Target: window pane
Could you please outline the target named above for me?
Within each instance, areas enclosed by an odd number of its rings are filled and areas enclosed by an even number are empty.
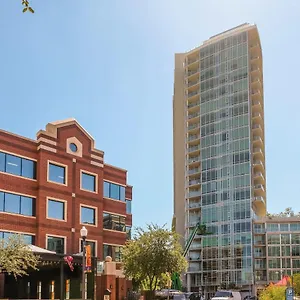
[[[119,200],[120,198],[120,186],[115,184],[111,184],[110,189],[110,198],[111,198]]]
[[[82,179],[81,184],[83,189],[96,192],[96,189],[95,176],[89,174],[83,173],[82,174]]]
[[[47,243],[47,249],[51,251],[55,251],[56,253],[63,254],[64,252],[64,239],[62,238],[48,236]]]
[[[110,214],[104,213],[103,214],[103,228],[106,229],[112,229],[112,219]]]
[[[21,175],[21,158],[17,157],[16,156],[7,154],[6,157],[6,172],[10,173],[11,174],[17,175]]]
[[[4,172],[5,170],[5,153],[0,152],[0,171]]]
[[[4,211],[4,193],[2,192],[0,192],[0,211]]]
[[[34,236],[24,234],[23,236],[22,234],[22,238],[23,238],[25,244],[29,244],[34,245],[35,241],[34,240]]]
[[[65,169],[64,167],[55,165],[50,163],[49,166],[49,180],[55,182],[63,184],[65,184]]]
[[[127,214],[131,214],[131,200],[126,200],[126,212]]]
[[[65,219],[64,202],[52,200],[48,200],[48,218],[51,218],[56,219],[63,220]]]
[[[21,196],[12,194],[8,193],[5,193],[5,212],[16,213],[20,214],[20,197]]]
[[[120,200],[125,201],[125,187],[121,186],[120,187]]]
[[[23,215],[34,216],[33,204],[34,200],[33,198],[25,197],[26,196],[21,196],[21,212],[19,212]]]
[[[105,181],[104,180],[103,192],[103,196],[109,198],[110,196],[110,183]]]
[[[22,159],[22,173],[21,175],[28,178],[36,179],[36,162],[30,160],[24,159]]]
[[[90,224],[95,225],[95,209],[86,207],[81,206],[81,223],[84,224]]]

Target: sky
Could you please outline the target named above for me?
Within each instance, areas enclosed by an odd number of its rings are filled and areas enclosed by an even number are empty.
[[[134,186],[133,195],[133,226],[144,226],[148,223],[171,224],[173,212],[173,166],[172,109],[174,53],[187,51],[199,45],[211,36],[246,22],[257,24],[263,49],[264,71],[268,212],[278,212],[289,206],[300,212],[300,200],[295,188],[299,185],[300,149],[300,100],[298,91],[300,63],[299,57],[300,35],[300,0],[254,0],[250,1],[238,0],[93,0],[30,0],[36,14],[22,13],[21,0],[1,0],[0,21],[0,35],[1,39],[0,96],[1,111],[0,128],[31,138],[49,122],[74,117],[94,138],[98,149],[105,150],[105,162],[128,170],[128,183]]]

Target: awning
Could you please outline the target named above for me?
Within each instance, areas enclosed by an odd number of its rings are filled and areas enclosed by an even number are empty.
[[[46,254],[56,254],[56,252],[47,250],[36,246],[34,245],[27,245],[27,248],[31,251],[35,253]]]

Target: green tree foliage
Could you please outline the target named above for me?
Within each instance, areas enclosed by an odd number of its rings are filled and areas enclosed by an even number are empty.
[[[19,276],[27,275],[27,269],[36,269],[39,262],[39,257],[34,254],[27,246],[20,235],[11,235],[7,240],[1,239],[0,242],[0,272],[5,272],[13,275],[16,279],[18,275]]]
[[[291,207],[286,208],[283,212],[281,212],[276,214],[275,212],[275,214],[267,213],[267,216],[272,218],[273,217],[300,217],[300,212],[296,213],[294,211]]]
[[[28,0],[22,0],[22,4],[24,8],[23,9],[23,13],[28,12],[34,13],[34,11],[30,5]]]
[[[300,294],[300,273],[296,273],[298,274],[294,274],[293,277],[293,285],[295,292],[295,293],[298,297]]]
[[[180,236],[176,233],[165,228],[165,226],[161,227],[157,225],[147,225],[146,230],[139,228],[136,231],[136,235],[132,240],[128,241],[123,250],[123,255],[124,271],[126,276],[134,278],[135,282],[139,282],[139,286],[153,291],[158,287],[160,281],[165,281],[165,274],[167,273],[171,274],[175,272],[181,273],[182,271],[186,270],[187,263],[182,254],[182,248],[179,242]]]
[[[259,299],[262,300],[281,300],[285,299],[285,293],[286,287],[284,286],[280,286],[270,285],[265,289],[263,290],[259,296]]]

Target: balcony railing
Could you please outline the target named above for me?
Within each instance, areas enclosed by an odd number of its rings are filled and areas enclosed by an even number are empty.
[[[254,175],[254,179],[260,178],[264,179],[264,176],[262,172],[256,172]]]
[[[189,93],[188,94],[188,98],[192,97],[200,93],[198,92],[200,91],[194,91]]]
[[[197,203],[190,202],[189,204],[189,208],[200,208],[201,206],[201,204],[197,202]]]
[[[195,140],[200,139],[200,135],[191,135],[188,137],[188,141],[192,141]]]
[[[200,105],[200,101],[196,101],[198,102],[189,103],[188,106],[188,108],[193,108],[191,107],[199,106]]]
[[[200,116],[200,113],[192,113],[194,114],[189,114],[188,116],[188,120],[189,119],[195,118]]]
[[[262,156],[263,156],[263,150],[262,152],[261,148],[255,148],[254,147],[253,152],[256,156],[258,154]]]
[[[262,132],[262,128],[260,124],[253,124],[252,128],[253,130],[260,129]]]
[[[199,57],[195,57],[197,58],[189,59],[188,58],[187,64],[189,65],[195,62],[199,61]]]
[[[261,118],[262,117],[260,113],[258,112],[254,112],[253,114],[253,118],[257,118],[260,117]]]
[[[199,72],[199,69],[195,69],[197,70],[191,70],[187,72],[188,76],[194,75],[195,74]]]
[[[259,184],[255,185],[255,190],[260,190],[264,191],[265,190],[263,185],[262,184]]]
[[[200,124],[198,123],[194,124],[190,124],[188,127],[188,130],[192,130],[198,128],[200,128]]]
[[[259,196],[255,197],[254,196],[254,201],[263,203],[264,204],[265,203],[264,198],[265,197]]]
[[[188,82],[188,87],[190,87],[199,83],[199,81],[195,80],[197,81],[192,81]]]
[[[188,148],[188,152],[192,152],[195,151],[200,150],[200,145],[195,145],[197,146],[193,146]]]
[[[201,159],[201,157],[199,156],[195,157],[193,157],[189,158],[188,162],[190,163],[199,162]]]
[[[254,135],[253,140],[256,141],[262,142],[262,138],[259,136],[255,136]]]
[[[201,169],[199,168],[193,168],[195,169],[191,169],[187,172],[191,175],[194,174],[202,172],[201,171]]]
[[[201,194],[201,190],[196,190],[198,191],[190,191],[188,195],[190,197],[199,197]]]

